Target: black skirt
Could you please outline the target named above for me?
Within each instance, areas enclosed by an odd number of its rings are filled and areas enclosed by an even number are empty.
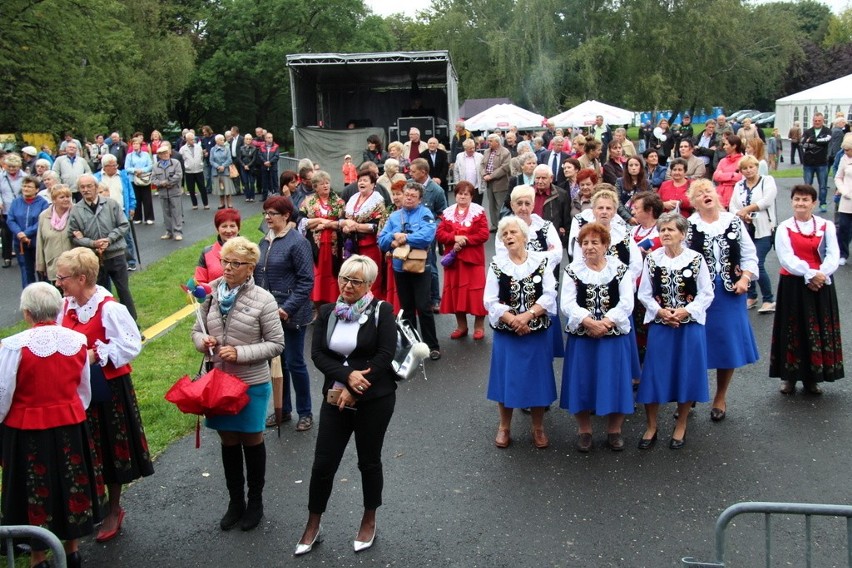
[[[105,381],[111,393],[110,399],[102,402],[92,402],[87,412],[88,422],[96,450],[96,459],[103,472],[103,477],[106,484],[125,484],[144,476],[152,475],[154,471],[130,374]]]
[[[839,313],[836,292],[833,284],[824,286],[815,292],[807,288],[803,278],[798,276],[780,275],[770,354],[770,377],[779,378],[786,381],[821,382],[832,382],[844,377],[843,357]]]
[[[3,427],[2,450],[3,465],[2,482],[2,506],[0,510],[3,525],[28,525],[41,527],[51,531],[61,540],[76,539],[92,533],[94,525],[102,519],[102,511],[106,511],[104,484],[94,456],[94,447],[85,421],[79,424],[40,430],[23,430],[7,426]],[[46,544],[33,538],[32,546],[43,550]]]

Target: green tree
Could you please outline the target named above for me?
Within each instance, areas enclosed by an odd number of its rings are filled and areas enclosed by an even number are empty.
[[[827,28],[827,32],[823,42],[823,47],[830,48],[847,44],[852,43],[852,8],[848,8],[838,16],[831,15]]]

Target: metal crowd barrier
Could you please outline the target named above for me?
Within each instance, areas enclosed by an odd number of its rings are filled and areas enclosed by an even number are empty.
[[[65,551],[61,541],[50,531],[40,527],[28,526],[0,526],[0,539],[4,540],[8,568],[15,568],[14,547],[14,539],[24,538],[37,539],[45,542],[53,553],[52,564],[53,568],[67,568]]]
[[[714,562],[700,562],[691,557],[682,558],[683,565],[701,568],[711,568],[724,567],[725,541],[725,532],[730,522],[739,515],[749,513],[756,513],[763,514],[765,531],[764,539],[765,547],[765,568],[771,567],[772,550],[771,541],[771,515],[797,515],[804,516],[805,524],[805,567],[812,568],[812,529],[811,522],[813,516],[846,517],[846,551],[847,567],[852,568],[852,506],[842,505],[785,503],[765,502],[743,502],[731,506],[721,513],[716,523],[715,534],[716,557]]]

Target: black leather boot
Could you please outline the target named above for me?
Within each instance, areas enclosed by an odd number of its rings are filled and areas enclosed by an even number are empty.
[[[66,561],[67,568],[81,568],[82,564],[82,559],[79,551],[67,554]]]
[[[241,444],[230,446],[221,446],[223,464],[226,483],[230,499],[227,511],[220,521],[220,528],[225,531],[230,530],[239,522],[246,509],[244,491],[243,457]]]
[[[246,475],[248,490],[248,502],[240,523],[241,530],[246,531],[254,529],[260,522],[263,515],[263,509],[262,494],[265,482],[266,453],[265,448],[265,443],[261,443],[254,446],[243,446],[246,464]]]

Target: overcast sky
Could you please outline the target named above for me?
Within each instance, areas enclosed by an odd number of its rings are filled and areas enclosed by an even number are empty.
[[[408,16],[413,17],[417,11],[427,9],[431,4],[431,0],[365,0],[366,5],[372,9],[374,13],[382,16],[386,16],[396,13],[402,13]],[[846,8],[852,7],[852,0],[820,0],[821,2],[830,6],[835,14],[841,13]],[[753,0],[757,3],[774,0]]]

